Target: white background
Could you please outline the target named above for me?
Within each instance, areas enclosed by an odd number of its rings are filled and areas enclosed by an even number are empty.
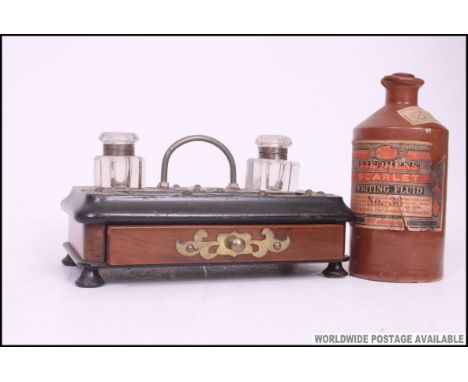
[[[461,37],[93,37],[8,37],[3,40],[3,157],[4,161],[3,290],[3,342],[11,344],[108,344],[271,343],[310,344],[315,333],[465,332],[465,198],[466,113],[465,40]],[[340,194],[349,203],[352,128],[384,104],[384,91],[379,79],[394,72],[411,72],[427,81],[420,93],[420,106],[428,110],[450,130],[450,139],[445,276],[442,281],[428,284],[398,284],[371,282],[350,277],[338,281],[319,276],[324,265],[300,265],[294,274],[285,276],[275,266],[223,268],[173,268],[102,272],[108,284],[98,289],[79,289],[73,284],[80,271],[59,264],[65,252],[60,244],[67,238],[67,218],[59,205],[73,185],[92,185],[92,159],[102,151],[97,136],[103,131],[135,131],[140,137],[136,152],[146,158],[146,186],[157,185],[163,152],[174,140],[189,134],[208,134],[227,144],[237,160],[239,183],[244,183],[246,158],[256,156],[255,137],[264,133],[288,134],[293,140],[289,158],[301,162],[300,187]],[[228,183],[227,161],[216,149],[200,142],[182,148],[172,156],[169,171],[170,183],[224,186]]]

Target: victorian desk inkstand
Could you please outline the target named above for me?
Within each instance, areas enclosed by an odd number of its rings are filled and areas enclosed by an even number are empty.
[[[69,216],[69,239],[64,245],[68,255],[61,261],[64,265],[81,267],[81,274],[75,284],[80,287],[97,287],[105,284],[98,269],[106,268],[150,266],[256,264],[267,263],[327,262],[328,266],[322,273],[328,277],[342,277],[348,274],[341,265],[350,258],[344,255],[346,222],[352,221],[353,216],[341,197],[320,192],[295,190],[300,164],[287,160],[287,149],[291,142],[286,136],[262,136],[257,139],[259,159],[249,159],[245,190],[238,187],[236,176],[236,168],[234,158],[226,146],[211,137],[198,135],[182,138],[168,148],[162,160],[161,180],[157,187],[143,187],[143,159],[134,155],[134,144],[138,138],[132,133],[103,133],[100,138],[104,144],[104,154],[95,158],[95,187],[75,187],[61,205]],[[230,180],[226,188],[207,188],[197,185],[190,187],[170,186],[168,182],[168,166],[171,155],[180,146],[193,141],[203,141],[217,146],[229,160]]]

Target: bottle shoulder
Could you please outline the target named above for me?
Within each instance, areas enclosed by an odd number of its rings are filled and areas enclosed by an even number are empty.
[[[249,163],[256,163],[268,165],[271,164],[289,164],[293,166],[300,166],[299,162],[281,159],[275,159],[257,158],[250,158],[246,161]]]
[[[402,104],[387,104],[378,110],[354,128],[355,130],[366,129],[393,128],[427,129],[446,130],[448,129],[443,125],[427,111],[418,106],[409,106]]]
[[[121,162],[123,161],[127,161],[136,162],[134,161],[144,162],[144,157],[140,156],[119,156],[103,155],[99,155],[94,157],[95,162],[96,161],[106,161],[110,162],[115,161]]]

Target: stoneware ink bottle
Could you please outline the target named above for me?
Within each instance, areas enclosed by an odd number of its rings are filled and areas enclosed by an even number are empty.
[[[350,271],[352,275],[373,280],[399,282],[426,282],[440,280],[443,274],[443,260],[447,182],[448,130],[428,112],[418,106],[418,90],[425,82],[411,74],[397,73],[383,77],[382,83],[386,90],[386,104],[353,130],[352,183],[351,207],[356,218],[351,230],[351,256]]]

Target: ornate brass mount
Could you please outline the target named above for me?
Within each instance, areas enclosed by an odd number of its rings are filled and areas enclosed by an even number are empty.
[[[208,237],[208,233],[202,229],[197,231],[194,236],[194,240],[183,243],[176,241],[176,248],[179,254],[186,256],[192,256],[200,254],[203,259],[210,260],[219,255],[226,255],[234,257],[243,254],[250,254],[257,258],[264,257],[270,251],[276,253],[285,251],[290,246],[290,240],[289,236],[284,240],[279,240],[274,237],[274,233],[269,228],[264,228],[261,233],[265,238],[262,240],[253,240],[251,234],[247,233],[238,233],[234,231],[227,234],[220,233],[217,237],[216,241],[202,241]],[[212,247],[217,247],[214,252],[209,252]]]

